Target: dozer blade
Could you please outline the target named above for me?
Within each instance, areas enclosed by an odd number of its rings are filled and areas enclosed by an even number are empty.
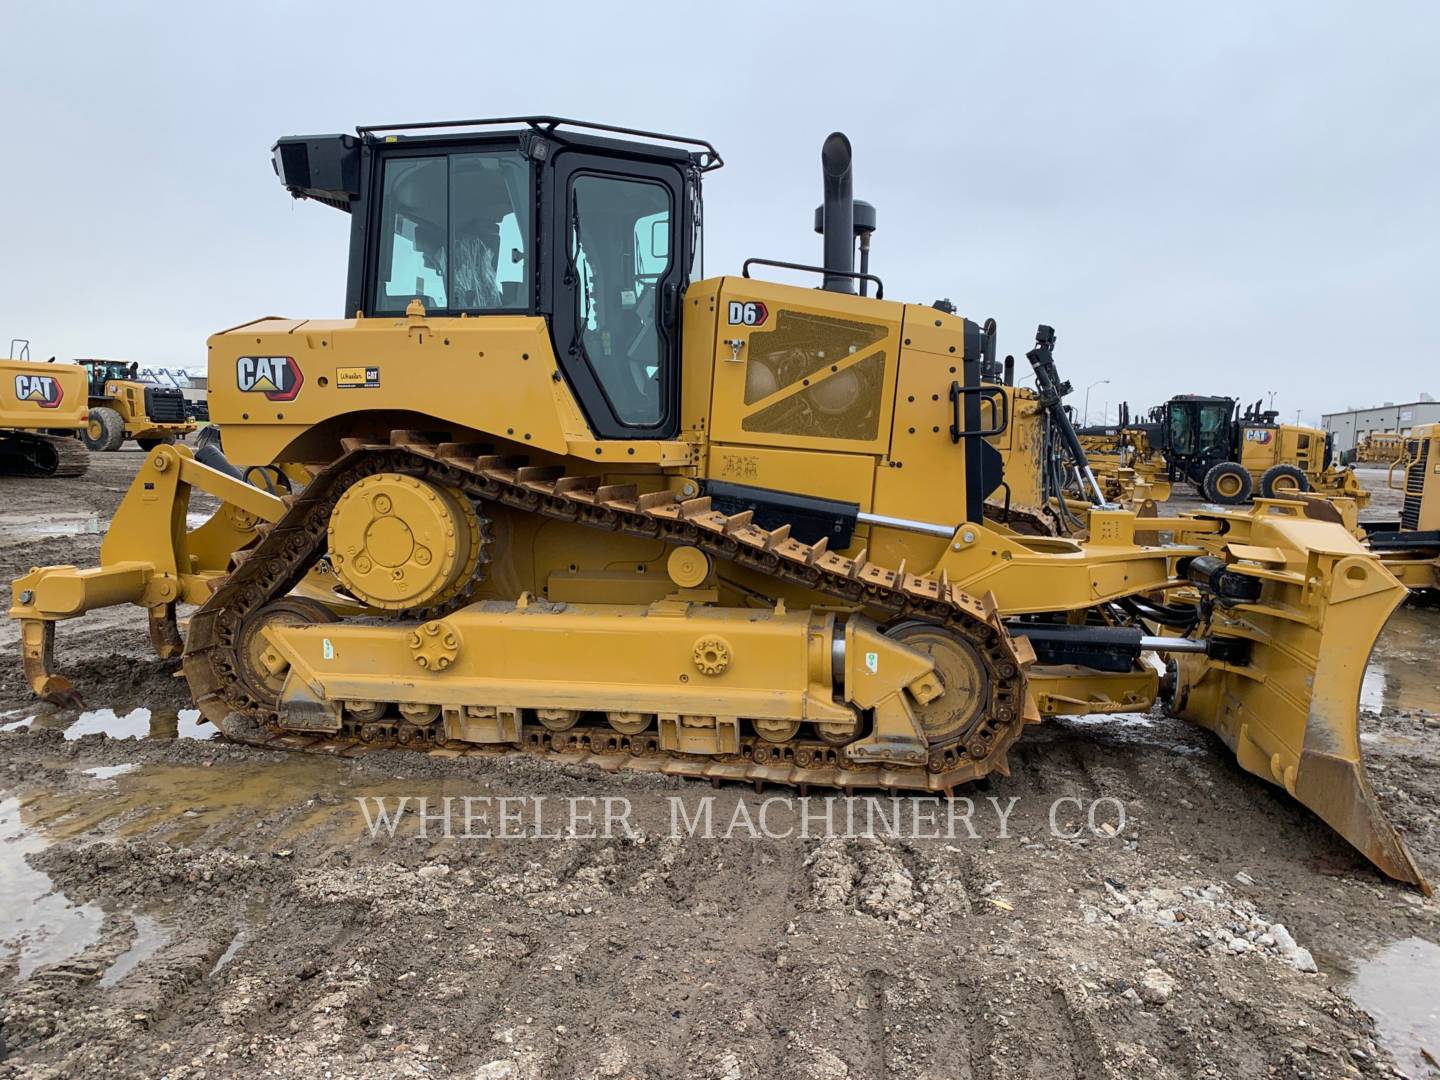
[[[1259,601],[1215,608],[1209,633],[1251,641],[1249,664],[1234,665],[1194,654],[1180,657],[1171,711],[1215,732],[1233,749],[1241,767],[1280,786],[1323,819],[1387,875],[1431,893],[1430,886],[1379,803],[1364,769],[1359,734],[1357,705],[1370,651],[1391,613],[1406,597],[1406,588],[1338,524],[1302,516],[1298,508],[1271,505],[1249,514],[1225,515],[1231,526],[1221,543],[1233,561],[1229,569],[1261,578],[1264,587]]]

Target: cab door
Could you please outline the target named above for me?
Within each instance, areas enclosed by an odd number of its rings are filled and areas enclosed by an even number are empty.
[[[556,154],[552,165],[550,195],[552,231],[553,334],[561,366],[597,438],[671,438],[679,429],[680,297],[688,278],[688,245],[684,220],[685,177],[680,167],[571,150]]]

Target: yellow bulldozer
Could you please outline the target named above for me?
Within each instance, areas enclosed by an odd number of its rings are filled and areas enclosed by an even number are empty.
[[[944,307],[893,300],[855,250],[875,221],[856,215],[849,140],[833,133],[822,147],[824,261],[817,265],[749,258],[738,275],[706,276],[701,265],[702,185],[723,162],[709,142],[551,117],[435,123],[278,140],[274,168],[289,192],[351,215],[346,318],[252,320],[209,339],[209,405],[232,462],[305,478],[278,497],[199,463],[183,445],[151,450],[112,522],[97,567],[43,566],[12,583],[28,682],[41,697],[72,703],[78,690],[53,666],[56,623],[112,603],[144,606],[159,655],[179,658],[196,705],[233,740],[303,750],[390,748],[520,754],[721,781],[944,794],[1006,766],[1012,744],[1044,716],[1143,711],[1157,702],[1218,734],[1244,767],[1309,806],[1386,874],[1429,888],[1371,791],[1361,759],[1356,707],[1366,656],[1405,588],[1342,526],[1282,500],[1164,519],[1093,505],[1085,539],[1023,535],[984,514],[1005,478],[995,439],[1010,417],[1014,388],[981,379],[996,330]],[[189,530],[186,509],[195,489],[221,500],[211,519]],[[760,271],[816,276],[820,289],[762,279]],[[195,604],[182,633],[176,611]]]
[[[1392,461],[1387,478],[1387,487],[1404,492],[1399,518],[1386,521],[1368,521],[1361,524],[1371,548],[1380,554],[1385,565],[1396,577],[1413,590],[1434,595],[1440,592],[1440,423],[1417,426],[1405,438],[1401,455]],[[1401,472],[1400,483],[1396,482],[1396,470]]]
[[[89,419],[82,437],[90,450],[105,452],[117,450],[128,440],[134,440],[144,451],[181,439],[195,430],[196,424],[187,417],[182,390],[141,378],[138,363],[90,358],[76,361],[88,373]]]
[[[89,453],[77,436],[87,425],[85,372],[73,364],[31,361],[28,342],[17,338],[10,343],[9,358],[0,362],[0,476],[71,477],[83,475],[89,467]]]

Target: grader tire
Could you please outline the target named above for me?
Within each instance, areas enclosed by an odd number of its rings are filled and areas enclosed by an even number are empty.
[[[89,409],[89,421],[87,426],[81,433],[82,440],[90,451],[108,452],[117,450],[124,441],[125,437],[123,420],[116,410],[103,406],[96,406]]]
[[[1296,466],[1288,464],[1278,464],[1269,468],[1262,475],[1259,484],[1261,496],[1265,498],[1289,498],[1310,490],[1310,484],[1304,472]]]
[[[138,438],[135,440],[142,450],[148,453],[159,445],[172,445],[176,441],[174,436],[164,436],[157,438]]]
[[[1253,483],[1249,472],[1234,462],[1222,462],[1215,465],[1206,473],[1202,489],[1206,500],[1222,505],[1243,505],[1250,500],[1253,489]]]

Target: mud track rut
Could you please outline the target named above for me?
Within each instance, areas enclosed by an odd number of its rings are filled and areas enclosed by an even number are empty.
[[[592,528],[698,547],[710,555],[868,609],[938,623],[973,644],[989,676],[990,706],[951,744],[932,748],[922,767],[855,766],[834,745],[801,739],[778,743],[744,737],[740,755],[704,757],[664,752],[654,732],[628,737],[607,727],[581,726],[562,733],[525,729],[522,749],[571,763],[587,760],[605,767],[790,785],[944,791],[1006,767],[1006,753],[1027,722],[1025,683],[1019,660],[997,613],[940,579],[875,565],[861,553],[853,559],[828,551],[824,540],[810,546],[791,539],[788,525],[771,531],[753,525],[749,513],[728,516],[712,510],[708,497],[683,501],[671,491],[640,494],[633,485],[603,485],[598,477],[570,476],[559,466],[530,466],[524,458],[494,455],[481,445],[434,441],[419,432],[396,431],[388,446],[347,441],[342,456],[316,476],[273,526],[260,526],[261,542],[236,557],[238,565],[190,620],[183,667],[197,705],[215,725],[240,742],[327,753],[360,752],[373,745],[428,750],[442,747],[464,753],[509,751],[509,745],[484,751],[468,743],[445,744],[438,722],[427,729],[403,725],[386,730],[346,720],[338,736],[320,737],[287,732],[274,703],[258,700],[241,680],[238,644],[245,619],[290,591],[325,552],[326,529],[335,501],[352,483],[379,472],[398,472],[457,488],[474,499]],[[464,589],[445,608],[452,611],[470,600]],[[427,619],[445,613],[432,609],[417,614]]]

